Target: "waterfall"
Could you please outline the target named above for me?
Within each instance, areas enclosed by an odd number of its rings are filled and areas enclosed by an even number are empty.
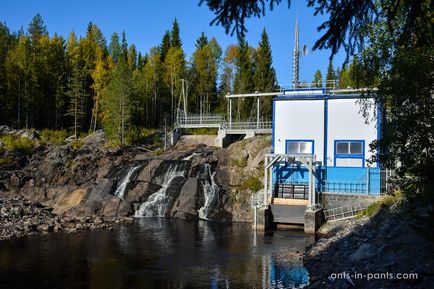
[[[141,168],[143,164],[141,163],[140,163],[131,167],[123,179],[120,185],[119,184],[116,190],[113,194],[118,197],[122,199],[124,199],[126,192],[127,187],[128,185],[131,181],[133,177],[133,176],[139,168]]]
[[[209,164],[205,164],[204,167],[207,178],[204,180],[202,180],[202,184],[204,196],[204,205],[198,211],[200,219],[209,220],[211,212],[218,207],[219,199],[219,186],[215,182],[215,172],[211,172],[211,167]]]
[[[135,213],[135,217],[164,217],[168,209],[171,199],[171,192],[169,189],[174,182],[176,178],[184,178],[186,173],[186,169],[184,163],[182,162],[180,163],[175,163],[170,165],[167,171],[164,175],[161,181],[161,189],[160,189],[149,197],[147,201],[141,204],[139,208]]]

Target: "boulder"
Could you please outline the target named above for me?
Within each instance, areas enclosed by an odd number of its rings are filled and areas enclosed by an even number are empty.
[[[152,160],[147,166],[142,169],[140,173],[137,177],[136,180],[142,182],[151,182],[152,179],[156,171],[163,161],[161,160]]]
[[[112,195],[107,195],[104,197],[103,206],[104,206],[101,213],[104,216],[110,217],[112,216],[116,216],[120,205],[121,199]]]
[[[99,147],[100,145],[104,144],[106,140],[106,136],[103,130],[99,130],[89,135],[82,140],[83,145],[89,146],[93,148]]]
[[[351,255],[349,257],[351,261],[355,263],[365,259],[368,259],[373,258],[377,256],[377,248],[371,244],[365,243],[358,248],[356,252]]]
[[[56,203],[54,203],[52,207],[53,209],[53,213],[58,214],[63,214],[78,206],[83,203],[88,194],[90,190],[89,188],[80,188],[74,190],[70,193],[64,193],[58,194],[61,196]],[[60,190],[63,188],[59,188]]]
[[[200,193],[200,186],[198,178],[191,178],[186,181],[182,187],[180,194],[178,198],[175,202],[171,212],[171,216],[180,218],[184,218],[189,219],[196,218],[198,214],[197,209],[197,200]]]

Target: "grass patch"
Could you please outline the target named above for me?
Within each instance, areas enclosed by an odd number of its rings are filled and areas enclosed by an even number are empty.
[[[57,145],[61,145],[65,143],[65,140],[68,136],[68,132],[65,130],[51,130],[45,129],[40,132],[41,143],[47,143]]]
[[[387,195],[383,196],[380,200],[375,202],[370,205],[362,212],[357,215],[356,214],[356,218],[361,218],[365,216],[369,216],[370,217],[374,215],[378,212],[383,208],[387,208],[389,207],[404,195],[399,191],[395,191],[394,195]]]
[[[239,188],[241,191],[245,191],[249,190],[253,192],[257,192],[262,189],[263,185],[260,176],[254,174],[246,177],[241,183],[239,187]]]
[[[200,128],[196,129],[185,129],[184,134],[189,135],[217,135],[218,131],[218,129],[216,128]]]
[[[7,151],[17,151],[26,155],[30,155],[32,152],[33,148],[36,144],[36,142],[26,137],[22,137],[9,135],[5,135],[0,138],[1,141],[4,145],[4,149]]]

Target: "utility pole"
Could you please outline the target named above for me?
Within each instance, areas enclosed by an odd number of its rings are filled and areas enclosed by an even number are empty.
[[[299,80],[299,62],[300,56],[299,39],[299,35],[298,16],[298,10],[297,13],[295,28],[295,38],[294,42],[293,59],[293,69],[292,73],[293,73],[292,83],[294,88],[298,88],[297,87],[300,81]]]

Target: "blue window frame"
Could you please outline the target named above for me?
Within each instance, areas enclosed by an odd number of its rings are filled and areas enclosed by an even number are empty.
[[[343,158],[357,159],[361,159],[362,161],[362,167],[365,167],[365,141],[363,140],[335,140],[334,143],[334,167],[336,167],[336,159]]]
[[[285,150],[286,154],[314,154],[314,140],[286,140]]]

